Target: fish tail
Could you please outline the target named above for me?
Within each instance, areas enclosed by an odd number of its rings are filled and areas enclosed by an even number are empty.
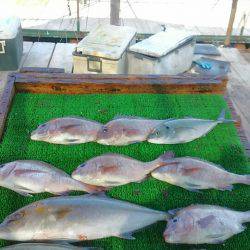
[[[231,119],[226,119],[225,117],[226,111],[227,110],[223,109],[220,114],[217,120],[219,124],[220,123],[228,123],[235,122],[235,120]]]
[[[147,165],[146,163],[146,167],[149,173],[156,169],[156,168],[161,167],[166,165],[170,159],[174,158],[174,152],[170,151],[168,151],[158,157],[157,159],[153,161],[148,163]]]
[[[250,222],[250,211],[245,211],[247,212],[241,212],[241,222],[243,223]]]
[[[238,183],[245,184],[246,185],[250,185],[250,175],[241,175],[239,180]]]
[[[4,225],[2,224],[0,224],[0,239],[8,240],[8,233]]]

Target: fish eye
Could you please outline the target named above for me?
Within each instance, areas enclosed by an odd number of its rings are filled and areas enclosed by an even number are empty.
[[[5,164],[0,164],[0,168],[3,168]]]
[[[105,133],[109,131],[108,130],[105,126],[103,129],[104,134]]]
[[[166,126],[166,129],[170,129],[170,127],[168,126]]]
[[[47,125],[45,124],[40,125],[41,128],[43,128]]]
[[[177,217],[176,219],[175,217],[172,221],[175,223],[178,221]]]
[[[85,166],[87,164],[84,163],[82,164],[78,167],[82,167],[81,168]]]
[[[154,133],[158,136],[160,133],[161,132],[157,131]]]

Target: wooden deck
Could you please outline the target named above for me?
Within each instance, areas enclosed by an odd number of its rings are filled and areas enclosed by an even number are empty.
[[[250,54],[249,50],[240,50],[233,48],[220,48],[221,56],[213,58],[229,61],[231,64],[231,71],[229,74],[228,93],[239,116],[241,117],[243,127],[249,142],[250,140],[250,114],[249,110],[250,104]],[[53,43],[37,42],[34,43],[30,42],[24,42],[24,52],[21,67],[36,67],[59,68],[64,68],[66,73],[71,73],[73,67],[71,55],[75,47],[75,44],[56,43],[58,44]],[[0,72],[0,95],[6,83],[7,76],[9,72]]]

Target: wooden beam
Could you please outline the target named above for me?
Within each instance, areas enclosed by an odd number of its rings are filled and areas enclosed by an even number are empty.
[[[237,6],[238,0],[232,0],[232,5],[231,12],[228,25],[226,34],[226,38],[224,44],[225,46],[229,46],[230,44],[231,36],[233,28],[233,25],[237,9]]]
[[[111,25],[115,25],[119,26],[120,24],[119,11],[120,13],[120,0],[110,0],[110,23]]]
[[[6,122],[8,114],[15,91],[14,84],[15,80],[15,76],[12,74],[11,73],[8,77],[7,83],[1,97],[0,102],[0,140],[2,140],[2,136],[4,132]]]
[[[208,93],[221,94],[225,93],[227,82],[227,77],[210,77],[205,76],[201,77],[194,74],[173,76],[159,75],[102,75],[84,74],[48,73],[42,73],[28,72],[26,73],[15,73],[16,78],[15,83],[16,91],[21,92],[39,93],[58,94],[80,94],[103,93],[149,93],[172,94],[187,94]]]

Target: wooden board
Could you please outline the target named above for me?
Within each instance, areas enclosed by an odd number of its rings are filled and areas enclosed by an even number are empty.
[[[227,77],[201,77],[196,75],[188,74],[175,76],[157,75],[106,75],[84,74],[59,74],[53,73],[49,74],[43,73],[31,73],[15,73],[16,80],[15,81],[16,90],[20,92],[42,93],[57,94],[79,94],[102,93],[169,93],[179,94],[196,93],[211,93],[222,94],[226,91]]]
[[[23,67],[48,67],[48,66],[50,62],[55,45],[54,43],[40,42],[35,42],[32,47],[28,55],[23,64]]]
[[[7,81],[7,85],[6,83],[1,99],[0,97],[0,141],[4,132],[5,125],[8,114],[11,104],[13,97],[15,93],[14,86],[15,78],[14,76],[10,74],[8,77]]]
[[[73,58],[72,54],[76,46],[76,44],[64,43],[57,43],[55,47],[54,52],[49,65],[50,68],[64,68],[66,73],[70,73],[72,72],[73,64]]]

